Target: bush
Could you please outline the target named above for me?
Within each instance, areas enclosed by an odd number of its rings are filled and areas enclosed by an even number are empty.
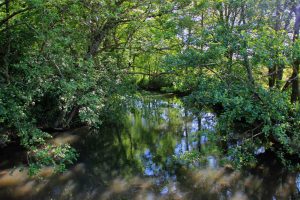
[[[189,105],[200,109],[204,106],[214,107],[213,106],[219,105],[219,113],[217,129],[220,137],[226,145],[228,150],[225,150],[233,159],[236,166],[240,166],[250,165],[255,162],[255,158],[258,150],[263,147],[266,151],[270,151],[274,153],[281,162],[287,167],[296,168],[300,166],[294,164],[300,160],[300,142],[299,138],[300,126],[300,113],[299,104],[291,104],[288,94],[275,90],[269,90],[259,87],[252,89],[244,85],[232,85],[229,90],[219,81],[202,80],[197,91],[193,92],[186,100]]]

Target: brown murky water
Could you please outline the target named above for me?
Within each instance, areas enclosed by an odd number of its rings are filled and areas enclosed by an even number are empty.
[[[230,199],[236,200],[251,199],[273,200],[278,199],[300,199],[300,174],[286,172],[270,159],[267,163],[260,166],[255,170],[234,171],[230,165],[223,164],[224,157],[214,139],[214,128],[217,122],[213,113],[208,112],[198,113],[197,116],[183,106],[180,100],[174,97],[167,97],[151,95],[143,98],[136,102],[135,108],[130,110],[124,119],[123,126],[104,127],[100,130],[93,131],[83,128],[60,134],[52,141],[56,143],[73,143],[81,154],[78,163],[63,174],[53,175],[53,169],[49,168],[43,169],[38,176],[29,178],[27,168],[13,167],[22,162],[22,153],[10,157],[2,155],[0,177],[0,199],[7,200],[11,199],[30,200],[112,200],[117,199],[121,200],[130,199],[144,200],[171,199],[193,200],[200,199],[206,200],[215,199],[225,200]]]

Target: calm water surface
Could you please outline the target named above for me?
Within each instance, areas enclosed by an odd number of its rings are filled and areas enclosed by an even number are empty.
[[[224,159],[214,138],[217,120],[214,114],[208,111],[195,114],[184,107],[179,99],[172,96],[148,95],[136,101],[135,108],[129,110],[127,115],[119,120],[124,121],[124,126],[112,126],[92,131],[85,128],[81,128],[58,135],[52,142],[57,143],[72,143],[78,149],[80,156],[78,163],[63,174],[57,175],[52,175],[53,170],[49,168],[43,169],[38,177],[28,178],[26,167],[22,172],[18,167],[8,168],[6,163],[14,159],[22,161],[22,154],[7,156],[2,156],[0,176],[0,199],[41,200],[115,200],[135,199],[139,200],[176,199],[188,200],[199,199],[207,200],[214,199],[224,200],[229,199],[241,200],[254,199],[270,200],[283,199],[300,199],[299,193],[300,187],[300,174],[284,172],[276,164],[262,165],[257,170],[235,171],[228,164],[224,164]]]

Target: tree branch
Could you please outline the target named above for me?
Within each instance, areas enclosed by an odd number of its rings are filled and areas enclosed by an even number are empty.
[[[31,7],[27,7],[29,8],[25,8],[21,10],[15,12],[5,18],[0,21],[0,27],[4,25],[8,20],[19,14],[27,11],[33,8]]]

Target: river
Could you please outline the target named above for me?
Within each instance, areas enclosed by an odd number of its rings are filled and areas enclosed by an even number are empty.
[[[134,107],[128,110],[127,114],[120,119],[122,125],[108,125],[95,130],[91,130],[85,127],[58,134],[52,142],[59,143],[70,143],[75,146],[79,153],[78,162],[62,174],[53,175],[53,168],[43,168],[37,177],[29,177],[27,169],[18,167],[18,162],[14,162],[14,167],[7,165],[0,165],[0,199],[37,200],[129,200],[134,199],[141,200],[174,199],[191,200],[195,199],[211,200],[218,199],[222,200],[231,199],[237,200],[258,199],[268,200],[287,199],[300,199],[300,174],[287,172],[274,164],[258,166],[255,170],[234,170],[231,165],[226,162],[229,158],[224,157],[217,141],[215,128],[217,124],[217,119],[213,112],[206,110],[196,115],[189,109],[184,107],[180,99],[172,95],[147,94],[142,96],[135,102]],[[20,155],[2,157],[1,163],[5,163],[20,159]]]

